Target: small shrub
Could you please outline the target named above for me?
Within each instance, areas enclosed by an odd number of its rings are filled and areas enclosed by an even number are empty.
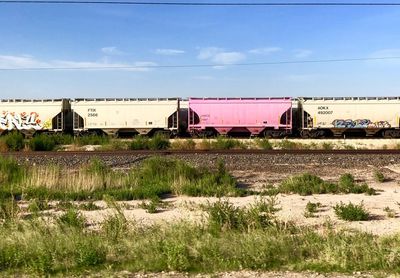
[[[273,149],[273,145],[269,140],[265,138],[261,139],[257,138],[257,141],[256,142],[258,147],[260,147],[262,149],[267,150],[271,150]]]
[[[139,135],[134,137],[130,145],[130,149],[135,150],[144,150],[148,149],[148,146],[149,138],[142,136]]]
[[[7,221],[11,221],[16,219],[20,211],[20,210],[14,198],[8,198],[0,201],[0,219]]]
[[[204,207],[209,217],[209,224],[211,229],[215,231],[228,230],[237,229],[242,228],[243,222],[245,221],[244,214],[243,210],[235,206],[227,200],[219,200],[213,203],[209,203]]]
[[[285,193],[296,193],[302,195],[322,194],[331,193],[338,193],[338,186],[334,184],[326,182],[320,177],[307,173],[301,175],[290,177],[283,181],[279,186],[280,192]]]
[[[50,151],[54,150],[56,144],[52,136],[44,134],[41,134],[34,137],[29,141],[29,145],[32,151]]]
[[[281,141],[276,145],[281,149],[284,150],[289,150],[300,149],[301,147],[301,145],[289,140],[285,139]]]
[[[215,139],[217,140],[211,142],[211,148],[214,149],[218,149],[225,150],[230,149],[239,148],[243,149],[246,148],[245,144],[236,139],[228,138],[220,136]]]
[[[170,143],[169,139],[165,136],[157,134],[155,136],[148,141],[148,148],[151,150],[164,150],[169,148],[170,147]]]
[[[0,185],[1,183],[3,190],[5,184],[15,184],[19,182],[23,179],[25,173],[25,169],[20,165],[18,163],[15,159],[7,157],[4,157],[0,156]]]
[[[18,151],[23,149],[24,147],[24,139],[22,134],[18,132],[13,132],[9,133],[4,136],[4,140],[7,146],[10,151]]]
[[[37,213],[41,211],[50,209],[50,206],[46,200],[37,199],[33,199],[28,206],[28,210],[32,213]]]
[[[140,207],[145,210],[146,210],[146,212],[151,214],[159,212],[158,207],[160,204],[160,199],[157,197],[155,197],[148,202],[144,202],[144,200],[140,205]]]
[[[57,208],[61,210],[68,210],[76,208],[76,207],[72,202],[68,201],[59,201],[57,205]]]
[[[0,152],[5,152],[9,151],[9,150],[8,146],[3,138],[0,138]]]
[[[318,209],[321,205],[321,203],[317,202],[319,203],[308,202],[306,206],[304,216],[307,217],[315,217],[315,213],[319,212],[318,211]]]
[[[84,227],[85,223],[85,219],[77,210],[72,208],[73,209],[69,209],[63,214],[58,218],[59,223],[67,226],[81,229]]]
[[[334,146],[333,145],[332,143],[328,142],[323,142],[322,145],[322,149],[327,150],[332,150]]]
[[[104,222],[102,223],[101,230],[103,234],[104,234],[106,238],[112,241],[115,241],[121,238],[128,233],[128,224],[129,224],[127,220],[122,213],[117,213],[106,218]]]
[[[343,220],[350,221],[364,221],[368,220],[369,216],[369,212],[365,209],[362,203],[359,205],[354,204],[350,202],[351,203],[345,204],[341,202],[339,203],[341,204],[336,204],[334,208],[334,211],[338,218]]]
[[[172,150],[173,149],[180,150],[191,150],[195,149],[196,145],[196,144],[193,139],[179,140],[178,138],[178,141],[174,141],[171,145]]]
[[[385,181],[385,177],[383,173],[381,171],[377,170],[375,170],[374,173],[374,178],[376,182],[383,183]]]
[[[98,206],[92,201],[89,202],[80,204],[79,207],[79,209],[87,211],[93,211],[101,209],[102,208]]]
[[[267,199],[264,198],[256,199],[255,203],[246,208],[240,208],[235,206],[227,200],[223,200],[219,199],[218,201],[211,204],[209,203],[203,207],[209,217],[209,228],[213,231],[240,230],[245,230],[262,229],[276,224],[276,217],[275,216],[276,212],[280,210],[276,197],[274,196]]]
[[[100,265],[106,262],[107,249],[97,238],[93,238],[86,240],[82,240],[77,244],[76,251],[75,262],[78,267],[88,267]]]
[[[89,145],[104,145],[109,143],[109,137],[104,135],[105,136],[95,135],[86,135],[82,136],[76,137],[74,141],[76,145],[80,146]]]
[[[388,206],[383,209],[386,214],[388,218],[395,218],[396,216],[396,214],[394,210],[389,208]]]
[[[74,137],[72,135],[60,133],[55,133],[51,135],[51,137],[56,145],[68,145],[73,143],[74,141]]]

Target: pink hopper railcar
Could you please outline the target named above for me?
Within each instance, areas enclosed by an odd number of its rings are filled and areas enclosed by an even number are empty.
[[[262,135],[272,137],[280,137],[290,133],[292,128],[292,101],[290,97],[284,98],[189,98],[188,121],[189,119],[188,128],[189,132],[194,135],[211,135],[218,134],[225,135],[229,133],[242,132],[247,132],[253,135]]]

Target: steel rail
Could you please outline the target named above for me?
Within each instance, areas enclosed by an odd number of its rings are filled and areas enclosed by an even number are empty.
[[[73,156],[121,156],[144,155],[195,155],[202,154],[225,155],[301,155],[308,155],[312,154],[319,155],[383,155],[400,155],[400,150],[374,149],[352,150],[303,150],[299,149],[293,150],[261,150],[257,149],[251,150],[234,149],[230,150],[138,150],[118,151],[120,150],[112,151],[52,151],[48,152],[40,151],[12,152],[0,152],[0,156],[27,157],[51,157],[64,156],[68,157]]]

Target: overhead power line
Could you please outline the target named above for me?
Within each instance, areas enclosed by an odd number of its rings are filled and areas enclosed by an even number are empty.
[[[393,56],[391,57],[382,57],[360,58],[332,59],[311,60],[291,61],[262,62],[243,63],[221,64],[196,64],[174,65],[150,65],[134,66],[136,65],[128,66],[106,66],[108,65],[101,66],[79,67],[29,67],[23,68],[19,67],[9,68],[0,68],[0,71],[46,71],[69,70],[113,70],[146,69],[190,68],[206,68],[221,67],[236,66],[234,67],[243,66],[259,66],[274,65],[297,64],[329,63],[346,62],[368,61],[385,60],[395,60],[400,59],[400,56]]]
[[[278,6],[347,6],[400,6],[400,3],[396,2],[322,2],[324,3],[318,2],[258,2],[260,3],[254,2],[172,2],[150,1],[88,1],[76,0],[77,1],[62,0],[0,0],[0,4],[54,4],[52,5],[61,4],[79,4],[102,5],[137,5],[160,6]]]

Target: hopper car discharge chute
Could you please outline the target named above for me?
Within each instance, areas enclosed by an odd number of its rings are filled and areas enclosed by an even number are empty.
[[[105,134],[113,136],[120,136],[123,134],[130,134],[151,135],[159,133],[167,135],[173,135],[177,134],[179,121],[179,99],[175,98],[153,99],[148,98],[128,99],[124,98],[118,99],[76,99],[71,101],[71,108],[73,112],[73,129],[75,134]]]
[[[291,133],[292,129],[292,102],[291,98],[189,98],[188,121],[188,129],[191,134],[195,136],[210,136],[218,134],[223,135],[239,133],[249,133],[254,136],[282,137]]]

